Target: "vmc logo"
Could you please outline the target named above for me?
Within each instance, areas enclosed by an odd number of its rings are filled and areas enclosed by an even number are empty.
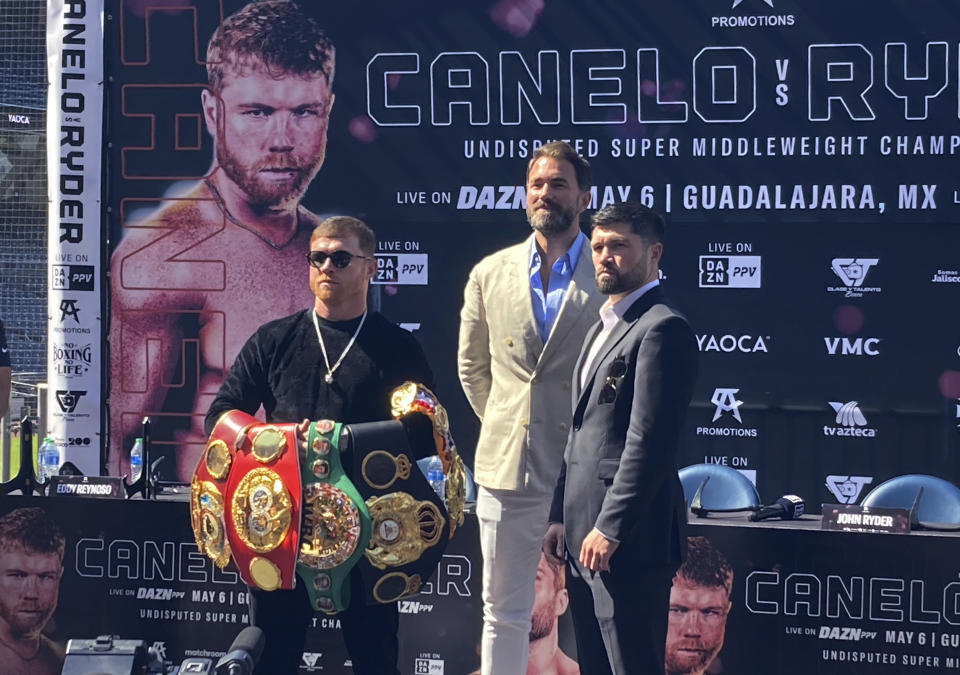
[[[860,337],[853,339],[846,337],[825,337],[824,339],[828,356],[866,356],[873,357],[879,355],[879,345],[880,339],[875,337],[864,338]]]

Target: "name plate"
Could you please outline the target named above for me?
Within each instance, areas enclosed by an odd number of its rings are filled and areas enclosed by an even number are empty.
[[[64,476],[59,475],[51,477],[50,496],[60,496],[65,495],[104,498],[114,498],[123,499],[125,495],[121,478],[113,476]]]
[[[821,529],[836,531],[882,533],[910,533],[910,509],[883,507],[872,507],[850,504],[822,504],[822,512]]]

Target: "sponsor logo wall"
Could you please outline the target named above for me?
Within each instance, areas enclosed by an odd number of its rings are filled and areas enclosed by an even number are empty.
[[[469,268],[485,255],[526,237],[524,169],[535,147],[554,138],[567,139],[590,160],[596,173],[590,208],[634,198],[664,213],[668,223],[664,287],[694,325],[701,354],[699,382],[682,441],[681,464],[716,460],[753,473],[763,499],[798,492],[812,505],[834,499],[824,475],[870,475],[874,485],[902,472],[929,473],[960,481],[960,448],[953,409],[960,392],[954,353],[960,322],[957,306],[960,184],[951,178],[960,148],[956,40],[960,19],[933,0],[894,2],[889,12],[877,12],[869,1],[687,0],[626,8],[613,0],[590,3],[499,0],[486,8],[427,1],[411,12],[387,2],[310,9],[338,47],[325,161],[300,202],[315,215],[348,214],[365,218],[380,235],[371,304],[418,336],[430,356],[458,445],[470,461],[479,425],[460,392],[455,366],[459,308]],[[111,240],[111,408],[110,473],[121,473],[138,420],[151,413],[156,448],[172,458],[162,465],[168,477],[189,473],[203,437],[198,424],[240,346],[257,325],[310,304],[301,252],[287,257],[221,218],[174,245],[172,222],[152,219],[161,210],[185,205],[210,167],[215,148],[201,110],[206,42],[218,24],[245,3],[187,0],[176,7],[107,1],[109,112],[108,228]],[[96,320],[97,309],[85,301],[91,287],[81,260],[56,261],[51,283],[61,291],[49,313],[64,329]],[[51,341],[76,349],[97,344],[96,335],[61,332]],[[57,389],[89,392],[76,411],[99,396],[92,386],[69,379]],[[60,301],[76,299],[78,314],[62,313]],[[189,45],[171,55],[160,44]],[[236,299],[244,278],[258,279]]]

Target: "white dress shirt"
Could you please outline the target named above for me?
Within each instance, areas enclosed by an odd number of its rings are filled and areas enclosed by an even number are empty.
[[[581,368],[579,382],[581,392],[585,387],[594,361],[602,346],[613,329],[633,303],[651,289],[659,285],[659,278],[654,280],[638,288],[614,303],[609,300],[600,308],[599,312],[602,328],[592,342]]]

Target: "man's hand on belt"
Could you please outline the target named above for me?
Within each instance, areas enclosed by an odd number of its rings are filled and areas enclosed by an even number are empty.
[[[306,461],[308,446],[308,436],[309,428],[311,423],[310,420],[305,418],[296,426],[296,436],[298,441],[299,455],[301,461]]]

